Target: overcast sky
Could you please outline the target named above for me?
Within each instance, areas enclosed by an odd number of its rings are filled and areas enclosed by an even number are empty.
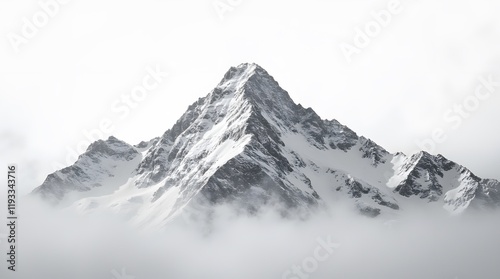
[[[335,119],[393,152],[413,153],[420,149],[417,142],[427,142],[423,147],[435,154],[439,153],[468,167],[479,176],[500,179],[499,167],[500,135],[497,122],[500,118],[500,87],[494,83],[500,80],[500,2],[483,0],[401,1],[239,0],[155,1],[151,0],[131,1],[57,0],[24,1],[18,0],[1,0],[0,5],[0,152],[2,165],[14,162],[19,164],[21,192],[26,193],[42,183],[55,166],[67,164],[71,151],[87,147],[86,131],[101,131],[90,136],[106,138],[111,134],[132,144],[159,136],[173,125],[189,105],[215,87],[229,67],[245,62],[254,62],[264,67],[297,102],[314,109],[323,119]],[[148,86],[139,99],[125,100],[139,90],[145,79]],[[168,72],[168,78],[161,74],[151,75],[151,71]]]

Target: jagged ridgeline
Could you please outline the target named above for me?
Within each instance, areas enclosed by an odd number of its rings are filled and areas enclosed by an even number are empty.
[[[313,110],[294,103],[287,92],[262,68],[255,64],[243,64],[229,69],[220,83],[206,96],[193,103],[172,128],[159,137],[133,146],[113,137],[95,142],[78,159],[75,164],[49,175],[43,184],[34,190],[32,194],[61,207],[73,207],[83,212],[107,210],[125,214],[136,224],[162,226],[184,211],[202,207],[204,211],[211,206],[224,203],[231,203],[240,209],[252,212],[266,205],[295,209],[302,212],[311,212],[342,201],[352,201],[361,213],[372,216],[400,210],[410,203],[458,213],[470,208],[496,207],[500,205],[500,183],[495,180],[479,178],[464,167],[448,160],[441,155],[435,156],[422,152],[410,156],[400,153],[392,154],[372,141],[357,134],[335,120],[323,120]]]

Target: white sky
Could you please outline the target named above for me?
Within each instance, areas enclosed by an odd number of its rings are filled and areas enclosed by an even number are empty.
[[[356,26],[362,29],[373,19],[371,13],[386,9],[390,1],[262,0],[219,0],[235,6],[221,18],[213,6],[214,0],[183,1],[179,0],[104,1],[74,0],[59,6],[57,13],[15,52],[8,38],[14,33],[21,35],[24,17],[30,19],[42,10],[37,1],[1,0],[0,5],[0,161],[2,165],[13,162],[19,164],[21,193],[26,193],[43,182],[47,174],[53,171],[55,163],[65,164],[69,149],[73,149],[84,140],[83,131],[97,129],[100,121],[109,117],[114,127],[113,135],[133,144],[159,136],[173,125],[189,105],[212,90],[229,67],[245,62],[256,62],[266,69],[297,102],[314,109],[322,118],[338,120],[358,133],[372,139],[390,151],[416,152],[416,141],[429,138],[434,129],[442,127],[447,140],[437,145],[433,153],[439,153],[468,167],[479,176],[499,179],[500,152],[500,135],[496,121],[500,119],[500,88],[480,103],[460,125],[444,120],[443,115],[456,104],[473,95],[481,76],[500,80],[500,19],[498,15],[500,2],[483,0],[401,1],[403,12],[392,16],[391,22],[348,62],[339,47],[342,42],[352,44]],[[157,66],[171,74],[124,118],[111,109],[113,103],[120,100],[120,95],[127,94],[147,75],[146,68]]]

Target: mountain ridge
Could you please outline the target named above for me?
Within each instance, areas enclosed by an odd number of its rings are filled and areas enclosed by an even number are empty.
[[[163,226],[185,208],[207,206],[223,203],[237,203],[243,210],[252,211],[258,210],[259,206],[270,202],[277,203],[306,212],[346,199],[353,201],[361,213],[372,216],[401,210],[408,199],[417,199],[423,204],[439,204],[451,213],[461,213],[469,207],[495,207],[500,205],[500,183],[493,179],[481,179],[464,167],[441,156],[422,152],[409,156],[402,153],[392,154],[371,140],[357,134],[336,120],[324,120],[311,109],[294,103],[289,94],[261,66],[246,63],[229,69],[216,87],[208,95],[195,101],[172,127],[160,137],[132,146],[113,137],[93,143],[75,164],[49,175],[42,185],[32,192],[56,204],[62,202],[84,212],[104,209],[126,214],[137,224]],[[97,191],[101,188],[110,188],[105,191]]]

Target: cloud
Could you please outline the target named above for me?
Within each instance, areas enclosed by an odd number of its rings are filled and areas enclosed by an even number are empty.
[[[500,269],[496,262],[500,255],[500,243],[496,240],[500,232],[499,216],[498,212],[473,213],[459,217],[436,214],[430,211],[402,212],[400,217],[385,217],[372,219],[356,215],[345,205],[336,206],[330,214],[317,214],[307,219],[284,218],[269,208],[263,208],[260,214],[253,216],[235,213],[228,207],[220,207],[216,210],[209,230],[201,230],[199,226],[182,225],[174,222],[161,232],[143,232],[120,221],[113,215],[76,216],[68,212],[60,212],[32,207],[24,203],[23,224],[20,228],[19,265],[18,278],[113,278],[113,271],[137,278],[225,279],[234,278],[248,279],[301,278],[293,271],[295,266],[304,269],[318,248],[318,239],[339,243],[325,261],[319,261],[309,278],[456,278],[494,278]],[[2,268],[0,274],[7,272]]]

